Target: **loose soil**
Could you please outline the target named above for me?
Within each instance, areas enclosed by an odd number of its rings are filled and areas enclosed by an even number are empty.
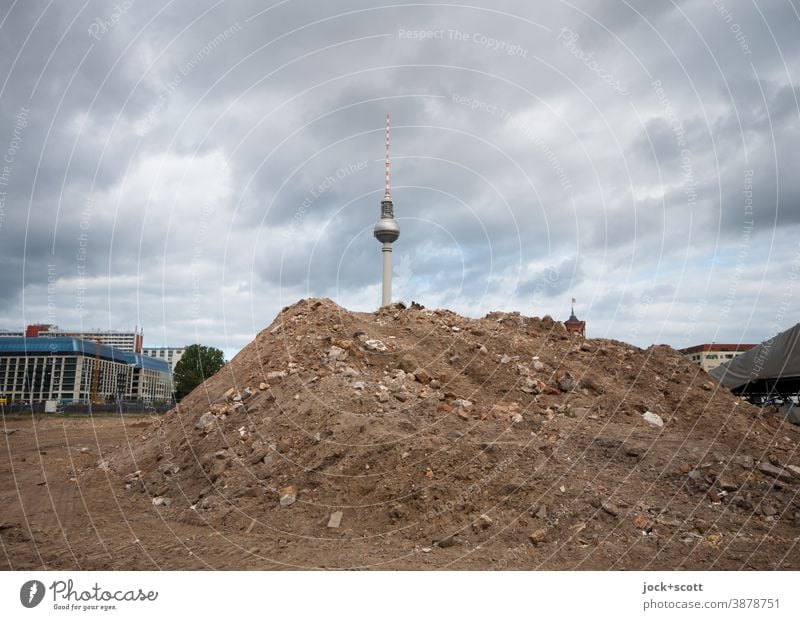
[[[0,541],[5,569],[318,569],[799,569],[797,546],[800,529],[800,429],[784,421],[775,410],[752,407],[713,382],[708,375],[668,346],[641,349],[618,341],[578,338],[553,319],[498,313],[471,320],[447,311],[395,305],[374,313],[352,313],[327,300],[308,299],[287,308],[234,359],[167,414],[151,418],[72,418],[6,419],[0,468]]]

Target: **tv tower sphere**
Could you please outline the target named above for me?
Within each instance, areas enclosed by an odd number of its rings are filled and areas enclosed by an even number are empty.
[[[400,232],[399,226],[394,217],[393,204],[390,193],[390,183],[389,179],[390,173],[389,155],[390,137],[390,118],[387,112],[386,121],[386,149],[385,172],[385,193],[381,205],[381,215],[374,227],[374,236],[382,245],[382,264],[383,268],[382,289],[382,301],[381,306],[388,306],[391,302],[392,254],[392,243],[398,239]]]

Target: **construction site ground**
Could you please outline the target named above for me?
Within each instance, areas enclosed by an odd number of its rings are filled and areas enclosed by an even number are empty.
[[[0,561],[5,569],[399,569],[535,570],[658,569],[800,569],[800,486],[799,429],[782,419],[777,409],[753,407],[720,388],[706,374],[669,347],[638,348],[613,340],[577,338],[552,319],[495,313],[470,320],[447,311],[395,306],[373,313],[352,313],[327,300],[303,300],[285,310],[228,364],[163,417],[20,417],[3,419],[0,467]]]

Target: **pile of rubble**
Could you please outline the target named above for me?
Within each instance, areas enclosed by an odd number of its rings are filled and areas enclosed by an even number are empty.
[[[616,340],[581,340],[555,320],[498,312],[472,320],[448,311],[396,304],[374,313],[351,313],[329,300],[308,299],[288,307],[219,373],[209,379],[110,462],[125,489],[180,522],[248,533],[278,550],[290,543],[315,547],[334,540],[341,565],[358,563],[346,554],[351,541],[375,540],[393,553],[451,553],[460,557],[485,547],[512,565],[535,567],[549,557],[564,557],[560,566],[577,567],[590,554],[605,554],[613,566],[646,566],[660,555],[670,567],[695,549],[725,550],[734,559],[740,544],[796,540],[800,523],[798,429],[734,397],[673,349],[659,345],[643,350]]]

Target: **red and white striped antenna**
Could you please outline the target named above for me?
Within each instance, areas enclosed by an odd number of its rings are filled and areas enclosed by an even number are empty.
[[[386,149],[385,172],[385,198],[390,198],[390,154],[389,156],[390,148],[390,116],[388,112],[386,115]]]

